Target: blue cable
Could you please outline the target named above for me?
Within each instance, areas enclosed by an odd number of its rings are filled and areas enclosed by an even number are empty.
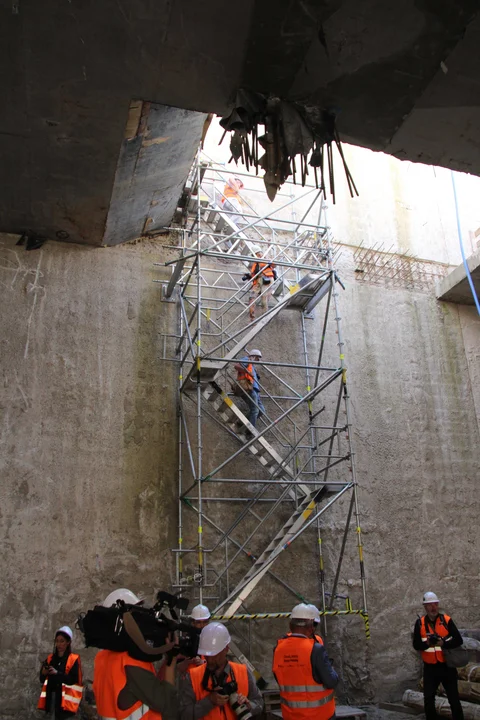
[[[465,255],[460,224],[458,205],[454,173],[451,169],[451,175],[454,197],[456,215],[457,225],[457,229],[463,262],[467,277],[479,316],[480,314],[480,303],[477,295],[475,289],[471,275]]]

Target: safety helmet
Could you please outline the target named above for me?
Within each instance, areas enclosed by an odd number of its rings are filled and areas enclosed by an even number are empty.
[[[120,600],[127,604],[131,605],[135,605],[139,604],[144,601],[138,597],[131,591],[125,588],[121,588],[113,591],[106,597],[102,604],[105,607],[109,608],[116,604]]]
[[[72,641],[73,636],[73,632],[69,626],[63,626],[56,630],[55,637],[56,638],[58,634],[62,634],[68,636]]]
[[[437,603],[440,601],[439,600],[436,594],[430,591],[429,591],[424,594],[422,602],[423,604],[432,603]]]
[[[197,604],[192,610],[190,616],[193,620],[197,620],[199,621],[203,620],[207,620],[212,616],[207,606],[201,604]]]
[[[313,621],[316,623],[320,622],[320,616],[318,608],[313,604],[308,604],[308,607],[312,610],[312,614],[314,614]]]
[[[226,648],[231,639],[230,635],[226,627],[222,623],[216,622],[212,622],[201,630],[199,639],[198,654],[208,657],[216,655]]]
[[[254,244],[250,246],[251,252],[256,255],[257,253],[262,252],[262,251],[259,245]]]
[[[262,354],[260,350],[258,349],[251,349],[253,350],[249,351],[249,357],[251,357],[255,356],[259,358],[262,358]]]
[[[291,615],[291,620],[311,620],[313,621],[316,614],[316,609],[311,609],[314,607],[308,605],[304,603],[300,603],[295,606],[292,610]]]

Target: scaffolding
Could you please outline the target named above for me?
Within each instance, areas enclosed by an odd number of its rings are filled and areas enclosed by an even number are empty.
[[[338,296],[342,284],[336,270],[323,193],[312,187],[296,188],[286,185],[274,210],[259,215],[246,199],[240,208],[229,205],[223,191],[230,175],[241,176],[199,154],[185,187],[179,212],[185,227],[171,228],[178,238],[178,257],[164,264],[171,267],[171,279],[163,284],[163,300],[178,303],[178,327],[171,339],[172,357],[178,368],[178,546],[174,548],[176,571],[174,589],[209,605],[215,617],[232,623],[243,647],[234,650],[244,662],[249,653],[248,640],[238,623],[243,620],[255,621],[289,616],[285,611],[297,602],[313,602],[320,607],[324,634],[329,616],[359,615],[369,636],[367,604],[354,453],[352,447],[348,386]],[[260,391],[265,410],[255,427],[248,421],[249,405],[242,398],[235,366],[255,346],[268,347],[256,369],[261,370]],[[278,278],[254,300],[243,276],[257,259],[254,246],[260,246],[264,261],[275,265]],[[289,549],[300,537],[310,543],[318,571],[318,583],[313,591],[312,573],[294,573],[288,559]],[[357,547],[359,566],[358,596],[353,598],[339,589],[341,568],[351,544]],[[268,309],[251,320],[250,309],[266,296]],[[326,555],[325,534],[335,534],[335,548]],[[329,528],[327,517],[336,509],[334,529]],[[348,542],[352,524],[356,539]]]

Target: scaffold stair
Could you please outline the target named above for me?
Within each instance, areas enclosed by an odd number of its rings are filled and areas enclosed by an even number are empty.
[[[254,589],[273,564],[281,550],[287,546],[292,539],[307,521],[318,505],[326,496],[338,493],[344,486],[324,484],[324,486],[309,493],[302,501],[241,580],[232,594],[235,598],[224,612],[224,616],[230,616],[234,614]]]
[[[216,382],[211,382],[202,392],[203,396],[215,411],[226,426],[233,430],[242,443],[246,443],[253,438],[257,439],[248,446],[248,450],[272,476],[276,475],[276,480],[293,483],[295,476],[291,468],[264,437],[259,435],[257,431],[247,418]],[[296,486],[305,496],[310,493],[309,487],[299,482]]]
[[[211,382],[229,363],[255,339],[259,332],[265,328],[284,308],[293,308],[309,312],[326,295],[330,288],[332,280],[330,271],[319,274],[307,274],[283,297],[277,305],[259,318],[256,322],[252,324],[243,336],[221,360],[201,360],[200,371],[200,380],[202,384]],[[198,367],[192,366],[185,380],[182,388],[191,387],[196,383],[198,375]]]

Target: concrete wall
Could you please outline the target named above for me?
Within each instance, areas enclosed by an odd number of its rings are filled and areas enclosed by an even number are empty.
[[[176,332],[177,311],[173,303],[160,303],[160,289],[152,280],[167,273],[151,264],[172,257],[160,244],[144,243],[101,250],[52,243],[29,253],[15,246],[15,237],[2,236],[0,247],[0,298],[2,303],[0,421],[2,504],[0,518],[3,580],[0,685],[4,690],[0,717],[33,718],[39,662],[50,649],[54,629],[64,623],[73,624],[77,615],[120,585],[148,594],[169,584],[174,574],[170,548],[176,544],[176,414],[173,391],[176,375],[172,365],[160,363],[162,332]],[[416,676],[416,662],[409,637],[424,589],[434,589],[460,626],[478,624],[478,499],[479,437],[478,355],[480,323],[471,310],[437,302],[431,293],[357,283],[349,254],[343,253],[341,272],[347,288],[340,296],[351,395],[372,632],[370,644],[364,642],[361,620],[329,622],[329,645],[345,678],[344,692],[353,699],[397,698]],[[271,357],[293,358],[296,348],[280,320],[265,331],[260,344]],[[359,605],[358,565],[353,532],[339,584]],[[285,627],[279,623],[259,625],[254,657],[268,667],[273,639]],[[292,571],[315,592],[319,588],[310,563],[292,546]],[[324,523],[325,542],[332,559],[340,544],[341,508]],[[319,346],[320,321],[308,324],[312,350]],[[89,678],[93,651],[82,650]]]
[[[30,717],[40,688],[37,677],[39,662],[51,649],[54,630],[65,623],[73,627],[78,613],[99,601],[113,588],[125,586],[148,595],[170,584],[172,567],[170,548],[175,542],[175,449],[176,423],[172,423],[172,369],[158,364],[159,332],[176,317],[173,305],[164,305],[159,313],[159,286],[151,282],[158,274],[151,264],[158,259],[158,247],[128,245],[119,249],[91,249],[51,243],[31,253],[15,246],[15,238],[2,235],[0,247],[0,292],[2,309],[1,352],[0,429],[2,496],[0,517],[2,596],[1,670],[2,717]],[[91,677],[93,651],[83,651],[87,677]],[[81,647],[81,635],[76,631],[75,641]]]

